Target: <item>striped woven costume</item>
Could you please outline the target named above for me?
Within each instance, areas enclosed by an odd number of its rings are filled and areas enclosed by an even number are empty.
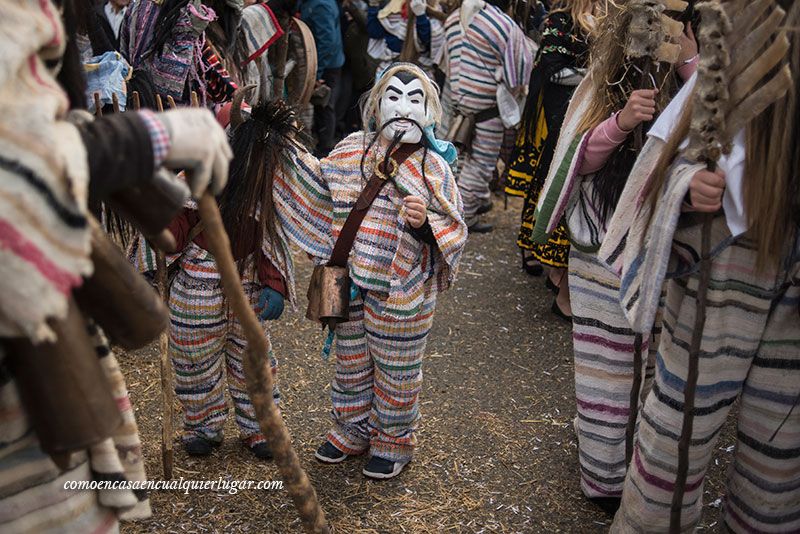
[[[184,442],[198,435],[214,443],[222,440],[222,431],[228,411],[224,393],[226,382],[234,405],[236,421],[246,445],[251,446],[266,440],[260,432],[252,404],[247,393],[243,369],[244,350],[247,344],[241,325],[228,306],[224,296],[219,273],[212,255],[191,241],[182,253],[166,257],[169,266],[175,261],[180,262],[178,271],[170,287],[169,303],[170,317],[170,334],[169,349],[176,380],[176,394],[184,410]],[[294,299],[293,268],[284,236],[279,229],[281,244],[275,254],[266,243],[262,244],[261,252],[285,279],[290,302]],[[128,251],[129,260],[143,273],[150,273],[156,270],[155,253],[141,236]],[[259,283],[254,268],[254,255],[246,259],[242,274],[243,287],[255,311],[263,284]],[[270,349],[269,355],[273,378],[277,372],[277,361],[270,347],[267,321],[261,321]],[[277,381],[273,380],[273,396],[277,405],[280,398]]]
[[[621,495],[626,471],[626,429],[630,408],[630,397],[634,375],[634,333],[622,312],[619,302],[620,279],[599,262],[595,253],[585,253],[573,248],[569,255],[569,287],[572,298],[573,324],[573,341],[577,411],[575,426],[579,444],[578,450],[581,473],[581,489],[588,497],[617,497]],[[648,392],[653,372],[654,347],[646,337],[642,343],[643,365],[643,393]],[[658,320],[652,335],[656,336],[661,332]]]
[[[711,243],[721,243],[712,262],[706,321],[700,349],[699,372],[686,488],[683,503],[682,530],[692,530],[701,517],[704,477],[722,427],[735,400],[740,397],[736,450],[729,476],[724,518],[727,528],[734,532],[798,532],[800,523],[800,410],[792,409],[800,393],[800,259],[796,245],[793,257],[782,263],[782,269],[760,274],[755,273],[756,244],[745,238],[732,239],[724,217],[715,218]],[[700,257],[700,223],[680,228],[674,235],[673,259],[678,262],[674,275],[682,277],[668,281],[663,333],[658,352],[654,385],[643,406],[632,464],[625,485],[622,505],[612,528],[612,532],[667,532],[677,463],[677,441],[681,431],[688,352],[694,324],[698,279],[696,258]]]
[[[244,351],[247,344],[241,325],[227,304],[213,256],[192,242],[180,260],[180,269],[170,288],[169,306],[170,312],[170,354],[175,371],[176,394],[184,409],[184,441],[199,435],[210,441],[220,442],[228,410],[224,394],[226,382],[235,408],[235,418],[242,437],[249,446],[265,441],[247,392],[243,366]],[[245,268],[243,274],[243,286],[253,308],[257,308],[259,294],[262,288],[253,275],[253,267]],[[279,394],[276,380],[277,362],[270,348],[269,356],[273,379],[273,398],[278,404]],[[268,343],[269,339],[266,321],[261,321]]]
[[[466,237],[460,197],[449,165],[437,154],[419,149],[402,164],[392,182],[385,187],[373,203],[358,232],[349,261],[350,277],[358,291],[351,303],[350,320],[336,328],[336,374],[332,382],[333,426],[327,439],[347,454],[370,453],[390,460],[403,461],[411,458],[415,442],[414,433],[419,418],[418,399],[422,377],[421,366],[427,337],[432,321],[437,294],[452,285]],[[327,158],[319,161],[299,148],[292,161],[284,166],[285,172],[275,178],[276,206],[284,227],[303,249],[319,262],[327,261],[346,218],[364,186],[360,168],[371,134],[357,132],[339,143]],[[403,198],[408,195],[421,196],[428,203],[428,218],[437,242],[436,248],[421,242],[411,235],[401,214]],[[378,148],[373,148],[364,159],[364,174],[371,176]]]
[[[569,106],[546,182],[539,201],[533,236],[535,242],[546,243],[549,236],[564,219],[570,232],[572,246],[569,256],[569,282],[573,315],[573,338],[577,411],[576,425],[581,473],[581,488],[588,497],[617,497],[621,495],[626,470],[625,437],[630,405],[630,394],[633,387],[635,333],[620,304],[620,277],[599,261],[596,251],[605,240],[606,228],[594,207],[591,175],[583,176],[579,172],[584,160],[585,146],[591,133],[578,135],[578,126],[592,97],[593,86],[591,73],[580,84]],[[650,143],[640,154],[631,176],[641,174],[658,160],[658,147]],[[654,315],[643,332],[657,334],[660,328],[658,316]],[[642,345],[643,360],[647,362],[651,337],[645,334]],[[645,369],[645,374],[652,375],[652,370]],[[643,391],[648,387],[645,379]]]
[[[3,3],[0,21],[0,203],[0,531],[5,532],[118,532],[118,519],[146,517],[151,513],[147,496],[129,491],[65,490],[64,481],[143,480],[145,476],[137,427],[122,375],[103,335],[93,327],[88,327],[108,386],[119,410],[123,423],[108,438],[92,447],[73,453],[68,469],[62,470],[43,452],[31,418],[21,400],[17,380],[9,368],[6,338],[27,338],[35,343],[58,341],[49,321],[64,319],[71,294],[93,270],[87,204],[89,176],[86,149],[75,126],[64,120],[70,103],[49,67],[61,62],[66,39],[58,8],[47,0],[23,0]]]
[[[459,10],[450,14],[445,23],[445,33],[448,61],[448,79],[453,107],[463,113],[474,114],[497,106],[497,87],[501,82],[512,92],[527,85],[532,65],[532,53],[524,34],[517,24],[497,7],[488,4],[474,16],[467,29],[462,28]],[[470,226],[475,221],[478,209],[490,201],[489,183],[493,176],[503,139],[504,128],[502,119],[498,116],[489,120],[476,124],[471,153],[463,155],[458,181],[464,204],[465,219]]]

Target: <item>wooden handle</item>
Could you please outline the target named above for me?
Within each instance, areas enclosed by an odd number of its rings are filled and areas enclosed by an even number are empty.
[[[163,473],[166,480],[170,480],[173,476],[174,456],[173,444],[174,434],[174,412],[173,408],[174,402],[173,372],[169,352],[169,327],[159,335],[160,371],[162,395],[162,440],[161,445]],[[165,254],[160,250],[156,248],[156,273],[158,286],[161,297],[168,306],[169,290],[167,283],[167,268]]]
[[[324,513],[319,505],[316,493],[301,465],[292,445],[288,431],[274,403],[272,395],[273,383],[267,357],[270,349],[269,343],[244,291],[232,253],[230,244],[215,198],[207,192],[199,201],[198,206],[209,250],[214,257],[221,277],[223,289],[228,305],[240,322],[248,344],[244,361],[244,371],[249,397],[254,407],[261,431],[266,437],[278,468],[297,509],[306,532],[323,533],[329,532]]]

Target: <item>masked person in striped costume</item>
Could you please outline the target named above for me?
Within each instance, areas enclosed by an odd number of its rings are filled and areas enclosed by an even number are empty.
[[[639,151],[634,130],[647,127],[677,91],[678,78],[669,64],[662,64],[643,83],[625,74],[633,71],[625,57],[623,36],[628,34],[633,14],[625,6],[611,7],[599,25],[596,38],[591,45],[590,73],[578,88],[568,109],[554,157],[538,206],[538,213],[533,233],[533,240],[542,244],[564,219],[573,245],[569,253],[568,272],[573,318],[573,338],[577,415],[575,419],[583,493],[605,509],[613,511],[618,507],[626,470],[626,436],[631,410],[638,411],[638,405],[630,406],[635,373],[635,354],[638,349],[646,362],[648,351],[654,350],[648,337],[637,338],[619,303],[620,278],[599,261],[597,253]],[[680,38],[681,50],[675,66],[681,77],[688,78],[696,67],[697,46],[690,29]],[[659,327],[654,317],[648,330],[658,334]],[[637,89],[639,82],[661,89]],[[620,80],[618,84],[608,85],[609,79]]]
[[[449,164],[456,158],[454,146],[437,140],[432,133],[441,113],[436,86],[417,65],[402,63],[390,66],[363,100],[362,117],[364,130],[353,134],[339,143],[328,157],[318,161],[300,148],[276,180],[276,201],[285,228],[318,263],[327,263],[346,220],[368,179],[397,145],[409,155],[374,200],[358,230],[347,264],[352,285],[349,319],[335,328],[336,374],[331,384],[333,426],[315,457],[324,463],[338,463],[350,456],[369,452],[370,457],[363,474],[380,479],[395,477],[412,458],[418,421],[423,356],[438,294],[453,284],[467,233],[462,214],[462,202]]]
[[[446,57],[446,72],[450,89],[449,96],[456,114],[474,118],[474,124],[458,142],[463,143],[463,154],[458,181],[464,204],[465,219],[471,232],[481,233],[493,230],[491,224],[479,222],[479,215],[491,209],[490,185],[500,152],[505,127],[515,127],[520,121],[520,111],[532,66],[532,52],[526,36],[518,25],[502,11],[508,6],[500,6],[480,0],[465,0],[459,9],[450,14],[445,23]],[[515,112],[517,116],[515,123],[504,124]],[[508,101],[510,108],[504,106],[502,119],[499,106]]]
[[[735,135],[730,153],[719,159],[715,173],[688,159],[685,140],[694,111],[690,112],[694,92],[708,90],[692,79],[650,130],[650,143],[665,148],[653,171],[625,192],[642,199],[612,221],[609,236],[627,236],[626,244],[617,239],[602,248],[601,255],[610,265],[620,265],[623,279],[620,296],[634,327],[641,331],[654,313],[662,283],[666,280],[666,303],[653,386],[643,405],[631,466],[625,481],[621,507],[614,520],[611,532],[669,532],[670,512],[678,464],[678,437],[682,435],[690,347],[697,315],[703,218],[712,216],[710,239],[711,260],[704,328],[700,340],[697,386],[680,525],[682,532],[694,531],[702,515],[705,475],[723,425],[737,399],[739,404],[735,450],[729,472],[723,518],[727,532],[797,532],[800,528],[800,410],[800,220],[800,153],[800,123],[797,87],[800,82],[800,41],[796,32],[788,32],[791,44],[788,60],[794,87]],[[779,27],[796,29],[800,23],[800,4],[793,3]]]

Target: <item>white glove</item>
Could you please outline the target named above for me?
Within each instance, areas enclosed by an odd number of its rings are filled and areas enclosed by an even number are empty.
[[[410,0],[410,7],[415,16],[419,17],[425,14],[427,6],[426,0]]]
[[[187,169],[187,181],[195,199],[199,199],[208,187],[214,195],[220,193],[227,183],[230,163],[233,154],[224,131],[209,110],[200,108],[185,108],[167,111],[156,115],[164,125],[170,136],[170,148],[163,164],[170,169]]]

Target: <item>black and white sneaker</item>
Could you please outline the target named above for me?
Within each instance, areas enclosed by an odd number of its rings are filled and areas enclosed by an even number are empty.
[[[408,462],[397,462],[389,460],[376,456],[372,456],[362,472],[366,476],[370,478],[382,480],[392,478],[400,474]]]
[[[315,458],[323,463],[334,464],[344,461],[349,456],[337,448],[329,441],[325,441],[317,450],[315,453]]]

